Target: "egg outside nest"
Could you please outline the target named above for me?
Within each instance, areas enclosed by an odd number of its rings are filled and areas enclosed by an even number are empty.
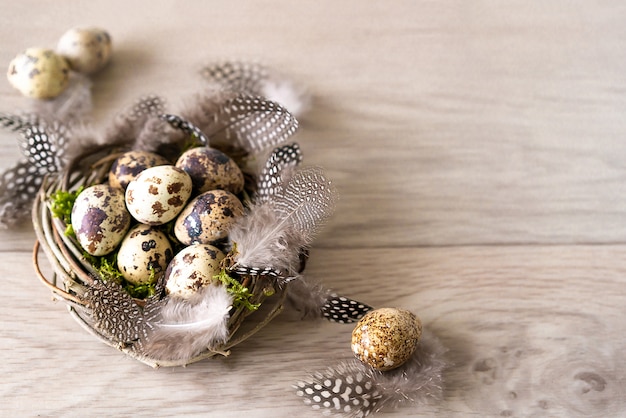
[[[388,371],[400,367],[409,360],[417,348],[422,331],[421,321],[417,316],[408,310],[395,308],[381,308],[369,312],[359,320],[352,333],[351,347],[354,354],[360,361],[378,371]]]

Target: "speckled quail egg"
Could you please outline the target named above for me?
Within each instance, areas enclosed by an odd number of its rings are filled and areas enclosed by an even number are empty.
[[[413,354],[417,346],[422,330],[421,322],[418,317],[408,310],[392,308],[382,308],[368,312],[358,323],[352,333],[352,351],[359,360],[377,370],[384,371],[391,370],[404,364]]]
[[[11,85],[21,92],[25,96],[37,99],[50,99],[55,97],[65,90],[68,84],[69,80],[70,69],[66,59],[57,54],[53,50],[40,48],[30,48],[19,54],[10,62],[7,74],[8,79]]]
[[[202,244],[196,244],[187,247],[177,253],[169,264],[165,273],[166,285],[166,290],[170,295],[184,298],[188,298],[194,295],[200,289],[210,284],[214,281],[213,277],[220,272],[220,262],[225,257],[224,253],[214,246]]]
[[[198,196],[190,202],[180,214],[175,223],[174,232],[177,239],[182,243],[188,245],[198,243],[202,243],[207,244],[214,243],[226,237],[230,228],[238,218],[243,215],[244,209],[240,200],[233,194],[227,191],[221,190],[212,190],[204,193]]]
[[[94,185],[83,190],[77,197],[74,203],[71,214],[71,223],[77,239],[82,248],[88,253],[95,256],[105,255],[113,251],[124,237],[130,226],[131,218],[125,206],[123,192],[107,185]]]
[[[171,165],[163,165],[149,168],[143,171],[132,181],[128,184],[125,195],[126,199],[126,204],[131,215],[139,222],[150,225],[158,225],[166,223],[175,218],[185,206],[191,195],[192,185],[191,179],[188,174],[181,169]]]
[[[75,71],[86,74],[90,74],[96,72],[104,67],[110,60],[112,53],[112,46],[111,37],[107,31],[97,28],[74,28],[67,31],[60,39],[56,49],[57,53],[65,57],[69,63],[70,67]]]
[[[112,165],[109,174],[109,183],[112,187],[116,187],[126,189],[129,182],[135,179],[137,175],[148,168],[169,164],[167,159],[155,153],[144,151],[129,151],[124,153],[115,160]]]
[[[239,193],[243,190],[244,184],[244,178],[242,172],[234,160],[222,152],[216,149],[208,147],[197,147],[188,150],[181,155],[176,163],[176,166],[186,171],[192,179],[195,190],[199,193],[217,189],[225,190],[235,194]]]
[[[171,245],[165,234],[154,227],[148,225],[138,224],[129,230],[127,234],[124,238],[117,253],[117,265],[124,278],[128,281],[137,285],[150,283],[154,277],[153,273],[157,273],[166,270],[168,263],[173,259],[173,253]]]

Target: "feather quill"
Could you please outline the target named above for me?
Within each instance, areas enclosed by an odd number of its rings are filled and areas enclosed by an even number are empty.
[[[309,246],[316,233],[333,211],[335,192],[326,178],[318,168],[310,168],[296,171],[283,190],[271,200],[252,206],[248,214],[240,219],[229,232],[229,240],[237,250],[234,267],[247,267],[259,269],[271,268],[286,278],[297,276],[300,265],[300,251]]]
[[[355,359],[345,361],[321,371],[312,374],[308,380],[297,382],[295,386],[297,396],[303,397],[304,403],[320,411],[327,416],[339,416],[349,418],[364,417],[384,409],[391,409],[410,404],[417,406],[432,403],[441,399],[443,395],[443,372],[448,365],[444,357],[446,350],[435,335],[424,330],[418,347],[407,363],[396,369],[384,372],[377,371]]]
[[[167,360],[189,360],[203,351],[226,341],[229,334],[227,323],[232,302],[232,297],[223,286],[209,285],[189,299],[184,299],[172,297],[165,300],[156,314],[152,328],[148,331],[141,344],[142,354],[152,358]]]

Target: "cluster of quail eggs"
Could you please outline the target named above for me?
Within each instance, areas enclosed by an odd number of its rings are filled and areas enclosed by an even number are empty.
[[[111,166],[107,183],[89,186],[79,193],[72,208],[71,221],[78,243],[88,253],[94,256],[116,255],[117,267],[126,281],[134,285],[150,284],[155,278],[155,273],[165,272],[166,292],[186,299],[211,282],[220,269],[220,262],[225,256],[222,249],[230,228],[245,210],[239,197],[244,189],[244,175],[233,159],[217,149],[202,146],[190,149],[183,153],[174,164],[157,154],[141,151],[128,151],[117,158]],[[170,228],[163,227],[173,225],[173,237]]]
[[[97,28],[74,28],[69,30],[59,39],[56,49],[52,49],[36,47],[29,48],[19,54],[10,62],[7,74],[10,83],[25,96],[37,99],[51,99],[62,93],[68,87],[71,71],[88,75],[96,72],[103,68],[110,60],[112,52],[111,36],[104,30]]]

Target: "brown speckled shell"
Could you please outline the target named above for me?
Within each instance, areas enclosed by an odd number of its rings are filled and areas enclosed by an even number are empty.
[[[210,244],[220,240],[226,237],[230,228],[237,219],[244,214],[244,209],[240,200],[230,192],[222,190],[213,190],[204,193],[198,196],[190,202],[180,214],[176,221],[174,230],[176,238],[182,243],[188,245],[197,243]]]
[[[8,81],[25,96],[37,99],[50,99],[55,97],[65,90],[69,82],[70,69],[66,60],[52,50],[39,48],[29,48],[15,57],[10,63],[7,74]]]
[[[112,43],[111,36],[105,30],[97,28],[75,28],[67,31],[60,39],[57,46],[57,52],[65,57],[68,61],[71,68],[75,71],[86,74],[90,74],[96,72],[104,67],[110,60],[112,53]]]
[[[83,190],[76,199],[71,214],[71,223],[77,239],[83,249],[88,253],[95,256],[105,255],[113,251],[119,244],[130,227],[131,219],[124,202],[124,194],[118,189],[111,188],[107,185],[94,185]]]
[[[214,281],[213,277],[220,272],[220,261],[226,256],[219,249],[210,245],[200,244],[196,244],[187,247],[177,253],[168,266],[165,274],[166,282],[166,291],[171,295],[183,298],[188,298],[192,296],[202,288],[208,285]]]
[[[143,171],[132,181],[128,184],[125,195],[127,207],[131,215],[139,222],[150,225],[160,225],[168,222],[176,217],[183,209],[191,194],[192,184],[190,177],[182,170],[171,165],[166,165],[149,168]]]
[[[194,189],[199,193],[217,189],[225,190],[235,194],[239,193],[243,190],[244,184],[244,177],[238,165],[228,156],[219,150],[207,147],[197,147],[189,150],[182,154],[176,163],[176,166],[186,171],[192,179]]]
[[[158,230],[148,225],[139,224],[130,229],[120,246],[117,256],[117,265],[124,278],[130,282],[136,284],[144,284],[150,282],[151,274],[152,269],[156,273],[165,270],[173,257],[173,253],[171,245],[165,234]]]
[[[143,171],[152,167],[169,164],[168,160],[157,154],[145,151],[129,151],[117,158],[112,165],[109,174],[109,185],[118,188],[126,189],[127,185],[139,175]]]
[[[421,335],[421,322],[418,317],[408,310],[392,308],[380,308],[366,314],[357,324],[352,334],[352,351],[359,360],[377,370],[384,371],[395,369],[405,363],[411,356],[415,350]]]

